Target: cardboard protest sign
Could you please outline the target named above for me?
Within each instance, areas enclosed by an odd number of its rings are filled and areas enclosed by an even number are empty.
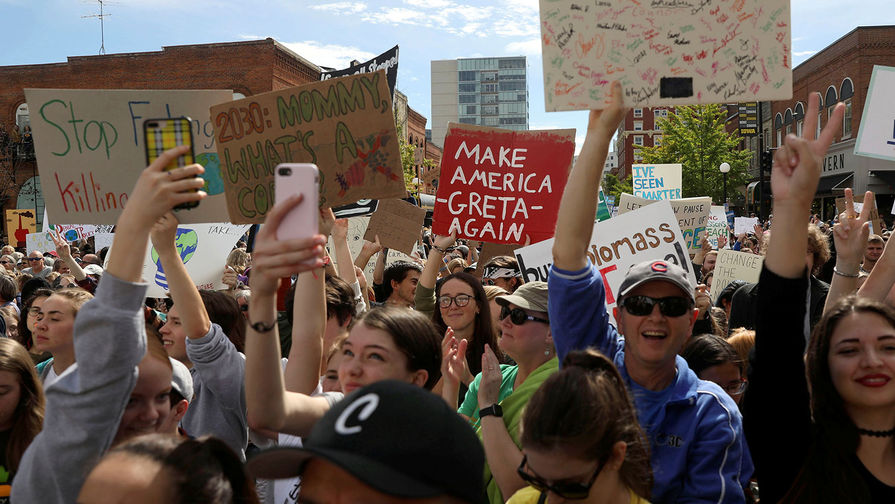
[[[633,173],[632,184],[634,195],[642,198],[654,200],[677,199],[682,198],[682,164],[636,164],[632,165]]]
[[[691,255],[701,248],[701,236],[707,226],[711,203],[711,197],[691,198],[669,200],[673,211],[678,220],[679,226],[682,232],[682,239],[686,244]],[[656,201],[637,197],[623,192],[619,201],[619,215],[635,210],[644,206],[656,203]]]
[[[111,247],[113,243],[114,237],[114,233],[108,232],[97,232],[94,236],[94,247],[97,252],[101,250],[106,247]],[[107,260],[109,256],[108,253],[106,256]]]
[[[232,90],[84,90],[26,89],[38,167],[49,218],[56,224],[115,224],[137,179],[146,165],[143,123],[146,119],[186,116],[192,118],[192,136],[196,162],[204,166],[205,191],[209,194],[195,209],[175,211],[181,223],[218,222],[226,210],[221,168],[215,148],[215,127],[208,117],[209,106],[232,99]]]
[[[875,234],[881,234],[884,224],[879,215],[879,212],[875,203],[875,198],[871,199],[873,205],[869,212],[869,219],[871,227],[870,229],[870,233]],[[838,214],[845,212],[846,206],[846,198],[836,198],[835,202]],[[854,202],[854,209],[856,213],[860,213],[863,208],[863,202]]]
[[[216,224],[198,224],[178,225],[175,241],[177,250],[191,278],[199,289],[219,290],[228,288],[221,281],[225,267],[227,257],[232,249],[248,229],[248,225],[233,225],[226,222]],[[142,277],[149,285],[146,297],[167,297],[168,286],[167,280],[159,258],[154,248],[150,246],[147,250],[143,266]]]
[[[610,315],[616,301],[615,295],[630,266],[648,260],[663,260],[677,264],[686,270],[691,283],[695,289],[696,279],[677,220],[669,201],[660,201],[594,225],[587,253],[589,260],[599,269],[606,287],[606,305]],[[552,261],[553,238],[516,250],[515,253],[525,282],[536,280],[546,281]]]
[[[718,241],[720,237],[724,237],[726,239],[728,236],[728,225],[723,206],[716,206],[711,206],[709,217],[707,223],[707,236],[710,244],[714,249],[718,249]],[[724,248],[729,248],[729,243],[725,243]]]
[[[476,264],[476,269],[475,276],[478,278],[482,278],[484,265],[493,258],[499,256],[514,256],[514,251],[522,245],[515,244],[506,244],[484,243]],[[470,248],[472,248],[472,244],[470,244]]]
[[[391,100],[384,71],[327,80],[262,94],[212,107],[211,113],[216,129],[217,150],[220,156],[230,220],[236,224],[262,223],[267,212],[274,204],[274,168],[280,163],[316,163],[320,171],[320,205],[335,207],[365,198],[402,198],[406,193]]]
[[[36,232],[36,221],[33,209],[7,209],[6,215],[7,244],[17,247],[22,247],[26,245],[26,238],[28,234]]]
[[[433,215],[432,231],[438,235],[448,235],[455,231],[458,237],[494,243],[523,243],[528,239],[533,243],[553,236],[559,203],[568,175],[575,149],[574,130],[515,131],[451,123],[444,144],[444,153],[441,160],[440,176]]]
[[[718,252],[712,283],[711,294],[713,304],[717,299],[719,294],[726,286],[736,280],[740,280],[753,283],[758,281],[763,262],[764,257],[760,255],[723,249]]]
[[[754,226],[758,224],[760,220],[756,217],[734,217],[734,234],[737,236],[744,233],[754,233]]]
[[[540,0],[540,15],[546,111],[601,109],[610,103],[611,81],[621,80],[625,106],[642,107],[704,103],[725,103],[790,99],[792,95],[790,0],[653,0],[649,2],[631,2],[620,0],[585,2],[577,0]]]
[[[56,250],[55,245],[50,235],[46,232],[36,233],[29,233],[26,237],[26,254],[29,254],[35,250],[43,253]]]
[[[889,67],[874,65],[867,97],[865,102],[860,126],[854,149],[854,154],[870,157],[889,160],[895,160],[895,102],[892,98],[892,91],[895,87],[895,67]]]
[[[371,218],[364,235],[365,240],[373,242],[378,234],[382,246],[390,249],[394,249],[409,255],[413,252],[415,243],[419,240],[420,232],[426,214],[426,210],[403,200],[390,199],[388,200],[380,200],[378,208]]]
[[[398,65],[398,46],[396,46],[370,60],[360,64],[352,66],[346,69],[321,72],[321,80],[327,80],[336,77],[340,77],[375,72],[381,70],[386,71],[388,85],[391,97],[394,97],[394,93],[396,84]]]

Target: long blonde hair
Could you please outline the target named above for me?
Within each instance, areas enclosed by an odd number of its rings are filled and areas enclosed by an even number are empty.
[[[6,338],[0,338],[0,371],[7,371],[16,376],[19,382],[20,390],[20,397],[13,416],[13,421],[6,452],[7,470],[15,471],[26,449],[42,428],[45,408],[45,399],[42,386],[37,375],[31,358],[24,346],[12,339]]]

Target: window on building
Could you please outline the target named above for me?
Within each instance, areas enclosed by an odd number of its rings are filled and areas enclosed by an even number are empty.
[[[850,98],[844,101],[845,105],[845,112],[843,117],[842,138],[844,139],[852,137],[852,99]]]
[[[633,117],[638,118],[642,118],[643,116],[643,109],[641,108],[634,108],[633,111]]]
[[[498,117],[496,116],[485,116],[487,117],[482,117],[482,124],[486,126],[498,126]]]
[[[667,118],[668,113],[668,109],[656,109],[652,112],[654,113],[654,118]]]
[[[803,122],[804,121],[800,120],[796,122],[796,135],[800,137],[802,136],[803,126]]]
[[[478,112],[477,111],[478,109],[476,105],[467,105],[466,108],[466,114],[473,115],[477,114]]]
[[[643,160],[643,156],[640,150],[638,149],[634,151],[633,155],[633,159],[636,161],[641,161]]]
[[[787,124],[786,127],[786,135],[788,135],[792,133],[792,124]]]
[[[663,144],[663,136],[661,135],[655,135],[653,138],[653,143],[655,147],[661,147]]]
[[[463,104],[476,103],[476,95],[460,95],[459,98],[459,103]]]
[[[476,84],[474,83],[460,83],[459,86],[459,92],[476,92]]]
[[[643,121],[634,121],[634,131],[642,131],[643,129]]]
[[[643,146],[644,144],[644,136],[642,135],[634,135],[633,138],[633,144],[636,145]]]
[[[501,69],[518,69],[525,68],[525,58],[514,58],[510,59],[502,59],[499,61],[498,68]]]
[[[776,146],[778,147],[782,146],[782,130],[777,128],[776,133]]]
[[[460,119],[459,117],[459,122],[463,124],[477,124],[477,118],[473,117],[461,117]]]
[[[822,127],[821,124],[822,112],[818,113],[816,129],[815,138],[819,138]]]
[[[458,81],[475,81],[477,72],[475,71],[458,71]]]
[[[498,83],[499,91],[513,91],[524,90],[526,86],[525,87],[525,82],[515,81],[502,81]]]
[[[16,123],[20,130],[23,130],[26,126],[30,126],[30,115],[28,105],[27,103],[23,103],[17,107],[15,119]]]

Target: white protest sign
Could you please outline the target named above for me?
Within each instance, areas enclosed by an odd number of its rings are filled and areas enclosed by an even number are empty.
[[[716,301],[719,294],[726,286],[736,280],[742,280],[748,282],[758,282],[758,281],[764,258],[760,255],[730,250],[720,250],[717,257],[712,284],[711,293],[713,303]]]
[[[100,252],[103,248],[112,246],[114,238],[114,233],[106,232],[99,232],[94,235],[94,248],[96,252]]]
[[[218,290],[227,288],[221,281],[225,267],[227,257],[232,249],[248,229],[250,225],[235,225],[228,223],[218,223],[216,224],[184,224],[178,226],[175,242],[179,254],[192,280],[199,289]],[[155,249],[151,245],[146,252],[142,274],[143,280],[149,284],[146,297],[166,297],[168,289],[167,279]]]
[[[889,160],[895,160],[895,101],[892,96],[892,91],[895,87],[895,67],[889,67],[874,65],[867,97],[864,106],[860,127],[854,149],[854,154],[870,157]]]
[[[758,217],[734,217],[734,234],[738,236],[743,233],[754,233],[754,226],[758,224]]]
[[[30,233],[26,235],[26,249],[28,254],[36,250],[42,253],[56,250],[55,245],[49,234],[45,232],[39,233]]]
[[[546,111],[599,109],[609,105],[612,81],[621,81],[625,106],[643,107],[705,103],[728,103],[752,101],[787,100],[792,97],[792,61],[790,0],[652,0],[648,2],[621,0],[540,0],[541,38]]]
[[[654,200],[682,199],[682,164],[636,164],[632,165],[633,173],[632,183],[634,195],[642,198]]]
[[[707,226],[711,201],[710,197],[690,198],[669,200],[679,224],[684,242],[687,244],[689,253],[694,255],[701,247],[701,235]],[[654,203],[657,201],[637,197],[623,192],[619,201],[619,215]]]
[[[209,111],[211,106],[232,100],[232,90],[97,90],[26,89],[25,94],[31,114],[35,151],[47,211],[53,223],[68,224],[114,224],[125,205],[137,179],[146,165],[143,123],[145,119],[186,116],[191,118],[193,147],[196,162],[204,166],[205,191],[208,195],[199,206],[187,211],[175,211],[180,222],[216,222],[226,215],[227,207],[220,161],[216,149],[215,124],[211,121]]]
[[[590,262],[597,266],[606,287],[606,304],[610,317],[616,301],[615,295],[628,270],[632,265],[649,260],[663,260],[680,265],[687,271],[690,282],[695,288],[696,281],[677,219],[668,201],[661,201],[604,221],[595,223],[587,253]],[[536,280],[546,281],[552,262],[552,250],[554,239],[552,238],[514,251],[525,282]]]
[[[728,224],[725,211],[723,206],[717,206],[713,205],[711,207],[706,229],[707,227],[707,236],[710,244],[714,249],[718,249],[718,241],[720,237],[727,237],[728,231]],[[725,243],[724,248],[729,248],[729,243]]]

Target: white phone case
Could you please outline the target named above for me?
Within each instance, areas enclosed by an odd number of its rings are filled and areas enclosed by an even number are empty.
[[[294,194],[303,194],[302,202],[294,208],[285,216],[277,230],[277,240],[283,240],[310,237],[318,233],[318,197],[319,175],[317,165],[308,163],[285,163],[275,166],[275,196],[276,202],[283,201]]]

